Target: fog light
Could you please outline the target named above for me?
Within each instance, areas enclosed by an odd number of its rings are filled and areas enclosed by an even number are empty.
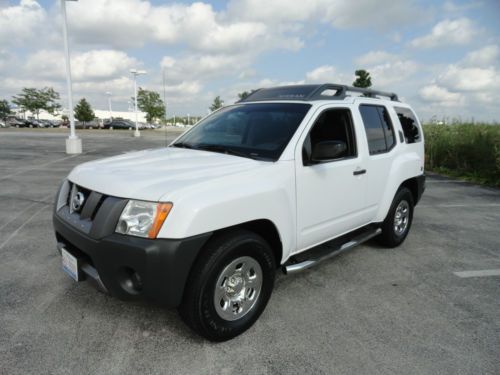
[[[120,284],[123,289],[130,294],[138,295],[143,289],[143,284],[142,279],[136,271],[129,267],[124,267],[120,269],[119,278]]]

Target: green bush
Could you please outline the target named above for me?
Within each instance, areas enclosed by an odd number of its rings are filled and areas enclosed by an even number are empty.
[[[426,169],[432,171],[448,174],[453,176],[462,177],[477,182],[500,187],[500,126],[496,125],[464,123],[451,125],[423,125],[426,145]]]

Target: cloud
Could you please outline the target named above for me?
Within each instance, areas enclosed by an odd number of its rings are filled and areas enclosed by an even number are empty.
[[[167,82],[177,83],[185,81],[206,81],[221,77],[228,77],[232,76],[237,77],[244,71],[248,69],[254,60],[254,56],[244,54],[191,54],[180,58],[176,58],[169,56],[164,56],[160,64],[161,68],[165,70]]]
[[[459,93],[454,93],[449,91],[445,88],[439,86],[435,84],[424,86],[419,92],[421,98],[425,101],[435,105],[452,106],[457,106],[463,104],[463,96]]]
[[[371,73],[373,85],[378,88],[390,88],[388,86],[397,83],[403,83],[418,72],[419,65],[415,61],[409,60],[398,60],[373,66],[366,69]]]
[[[451,89],[459,91],[478,91],[496,88],[500,80],[498,77],[498,72],[494,67],[484,68],[473,67],[467,68],[455,65],[450,65],[438,78],[438,82]]]
[[[500,49],[498,45],[489,45],[482,48],[468,53],[464,60],[464,65],[469,66],[477,66],[484,67],[493,65],[500,60]]]
[[[470,52],[461,60],[456,63],[447,65],[441,68],[441,70],[429,84],[422,87],[419,92],[420,98],[434,106],[438,106],[455,107],[460,106],[461,113],[470,113],[472,116],[480,108],[482,112],[476,113],[476,116],[487,111],[491,114],[497,109],[500,96],[497,91],[500,84],[500,61],[496,58],[499,52],[497,46],[490,45]]]
[[[126,75],[128,75],[130,69],[141,64],[138,60],[129,56],[125,53],[121,51],[111,50],[91,50],[91,51],[76,53],[72,54],[71,58],[72,78],[76,81],[84,81],[107,80]],[[30,74],[45,78],[61,80],[65,78],[64,54],[60,51],[46,50],[41,50],[27,57],[27,61],[25,65],[25,70]]]
[[[21,0],[19,5],[0,7],[0,46],[17,45],[32,40],[45,34],[45,26],[47,23],[47,14],[44,8],[40,6],[38,2],[33,0]]]
[[[259,50],[272,47],[285,49],[302,47],[294,38],[286,39],[289,43],[276,43],[275,38],[283,40],[282,36],[274,34],[264,23],[247,21],[236,21],[230,18],[224,18],[209,4],[198,2],[187,5],[183,4],[177,4],[154,6],[149,1],[131,0],[85,0],[87,1],[71,4],[68,8],[68,17],[71,21],[70,33],[79,43],[112,45],[118,48],[142,46],[149,42],[165,45],[185,45],[194,51],[207,52],[234,52],[246,50],[253,48]]]
[[[315,22],[319,20],[323,23],[328,23],[335,27],[347,29],[357,27],[386,29],[390,27],[407,24],[425,16],[425,12],[415,5],[414,1],[404,0],[384,3],[382,10],[379,3],[369,0],[346,1],[342,0],[316,0],[300,1],[278,0],[232,0],[228,7],[228,15],[241,19],[282,24],[286,23],[309,22]],[[392,19],[389,24],[386,19]]]
[[[385,63],[396,60],[399,56],[387,52],[378,50],[379,51],[371,51],[363,55],[362,55],[355,59],[355,63],[360,67],[374,65],[378,64]]]
[[[335,68],[331,65],[323,65],[311,71],[306,73],[306,81],[310,83],[321,83],[330,82],[332,83],[338,80],[338,74],[336,74]]]
[[[447,19],[440,22],[434,26],[430,34],[413,39],[410,43],[411,46],[418,48],[434,48],[444,46],[459,45],[463,45],[471,43],[479,33],[471,20],[465,17],[464,17],[453,20]]]
[[[150,17],[152,10],[151,4],[147,1],[133,0],[122,0],[118,1],[108,0],[87,0],[76,2],[67,2],[68,27],[70,35],[79,43],[99,45],[111,45],[117,48],[122,47],[133,47],[142,46],[152,33],[151,19]]]
[[[452,1],[446,1],[443,5],[443,10],[447,13],[462,13],[471,9],[474,9],[479,7],[482,6],[482,2],[474,2],[458,4]]]

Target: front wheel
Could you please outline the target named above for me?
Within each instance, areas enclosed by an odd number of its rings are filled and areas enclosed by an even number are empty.
[[[204,248],[190,274],[182,303],[179,309],[182,319],[197,333],[212,341],[224,341],[232,338],[242,333],[252,326],[261,314],[268,303],[273,288],[276,269],[274,255],[267,242],[255,233],[245,230],[237,230],[214,236]]]
[[[413,196],[410,190],[402,186],[398,191],[395,196],[388,214],[381,227],[382,231],[381,235],[378,238],[381,244],[388,247],[395,247],[400,245],[408,235],[412,222],[414,206]]]

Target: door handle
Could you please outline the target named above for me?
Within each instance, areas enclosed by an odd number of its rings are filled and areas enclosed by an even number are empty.
[[[357,170],[353,171],[353,175],[357,176],[358,175],[365,174],[367,172],[366,169],[359,169],[361,170]]]

